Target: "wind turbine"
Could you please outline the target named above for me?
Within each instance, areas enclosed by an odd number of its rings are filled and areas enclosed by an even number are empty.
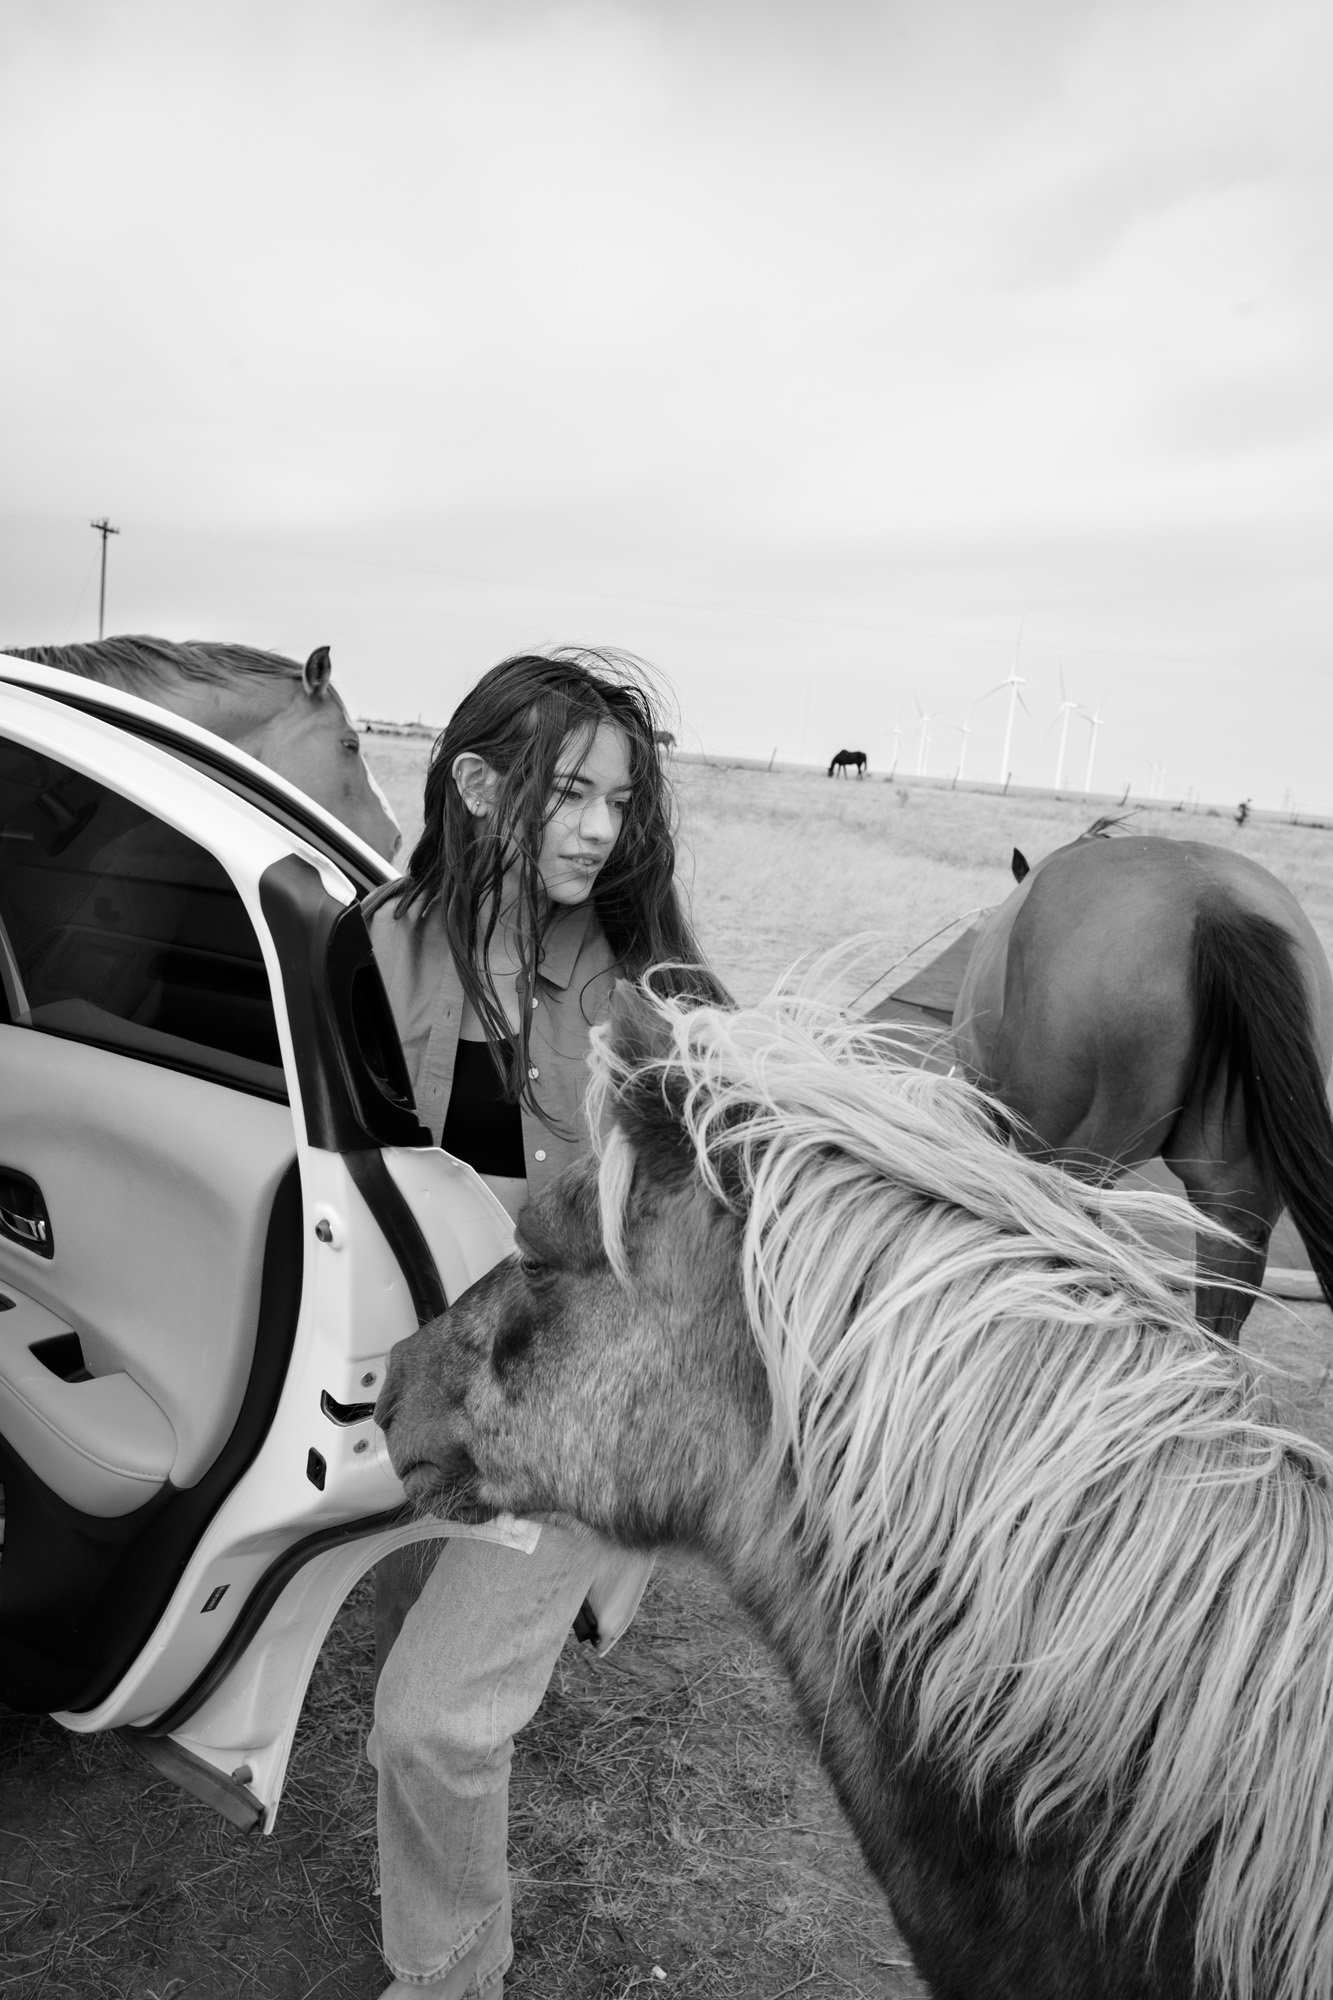
[[[920,720],[917,727],[918,749],[916,768],[916,775],[923,775],[930,744],[930,724],[937,719],[939,712],[925,712],[914,693],[914,701]]]
[[[971,716],[978,703],[987,697],[983,696],[968,707],[960,724],[944,724],[947,729],[960,735],[960,745],[957,768],[954,777],[955,784],[964,778],[968,739],[971,726]]]
[[[1009,675],[998,687],[1009,687],[1010,693],[999,775],[999,782],[1003,788],[1007,783],[1010,773],[1010,757],[1016,704],[1021,702],[1026,713],[1030,713],[1019,691],[1025,680],[1018,672],[1019,652],[1025,615],[1021,618],[1015,645],[1014,662]]]
[[[901,724],[896,722],[894,726],[889,778],[893,777],[895,773],[899,755],[899,749],[901,734]]]
[[[1016,673],[1011,671],[1010,675],[1004,680],[984,692],[969,707],[963,728],[964,740],[964,752],[966,745],[966,731],[970,724],[970,717],[974,710],[996,695],[1009,688],[1011,697],[1002,763],[1001,783],[1003,783],[1003,767],[1007,766],[1013,722],[1013,699],[1017,692]]]
[[[960,743],[957,767],[954,776],[955,784],[964,778],[968,735],[970,730],[970,719],[966,714],[962,724],[945,724],[946,728],[960,735]]]
[[[1062,665],[1058,667],[1061,700],[1056,719],[1061,723],[1055,780],[1055,789],[1058,793],[1063,787],[1066,751],[1070,714],[1077,711],[1077,704],[1068,697],[1063,680]]]
[[[1085,795],[1091,792],[1093,764],[1098,732],[1103,725],[1102,710],[1106,697],[1103,697],[1095,712],[1080,711],[1089,722],[1091,730],[1084,788]]]

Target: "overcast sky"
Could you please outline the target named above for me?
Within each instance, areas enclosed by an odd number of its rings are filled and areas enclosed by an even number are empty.
[[[339,680],[360,713],[442,719],[477,672],[517,647],[585,640],[642,652],[677,688],[686,743],[713,751],[825,761],[842,744],[916,769],[918,708],[932,713],[929,769],[953,771],[967,721],[967,775],[998,775],[1007,696],[973,704],[1017,665],[1026,682],[1010,760],[1021,783],[1055,778],[1059,692],[1103,713],[1093,787],[1333,809],[1333,11],[1324,0],[913,0],[363,0],[5,0],[0,12],[0,643],[95,637],[99,515],[112,519],[106,628],[237,638],[296,654],[330,643]],[[1082,783],[1090,730],[1073,718],[1066,767]]]

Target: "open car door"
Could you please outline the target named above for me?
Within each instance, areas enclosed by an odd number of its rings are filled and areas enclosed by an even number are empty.
[[[390,1348],[509,1251],[510,1221],[472,1172],[432,1147],[420,1125],[357,898],[389,868],[250,760],[146,704],[20,662],[0,662],[0,1482],[5,1496],[0,1575],[0,1700],[86,1732],[116,1727],[240,1824],[272,1823],[305,1687],[327,1628],[352,1583],[385,1551],[441,1528],[410,1518],[371,1416]],[[503,1521],[478,1531],[527,1545],[534,1531]]]

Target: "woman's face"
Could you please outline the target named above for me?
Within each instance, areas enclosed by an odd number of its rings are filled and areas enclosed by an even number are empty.
[[[538,859],[538,875],[547,898],[552,904],[576,905],[586,901],[617,840],[630,799],[630,744],[623,729],[606,721],[590,736],[581,731],[567,738],[558,759]]]

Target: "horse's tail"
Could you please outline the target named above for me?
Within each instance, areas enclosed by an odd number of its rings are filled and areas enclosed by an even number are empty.
[[[1219,1075],[1225,1075],[1228,1098],[1239,1088],[1247,1134],[1265,1173],[1289,1210],[1327,1301],[1333,1306],[1333,1125],[1299,953],[1290,932],[1275,920],[1248,910],[1218,893],[1203,900],[1195,921],[1193,971],[1195,1041],[1191,1065],[1193,1087],[1205,1096]]]

